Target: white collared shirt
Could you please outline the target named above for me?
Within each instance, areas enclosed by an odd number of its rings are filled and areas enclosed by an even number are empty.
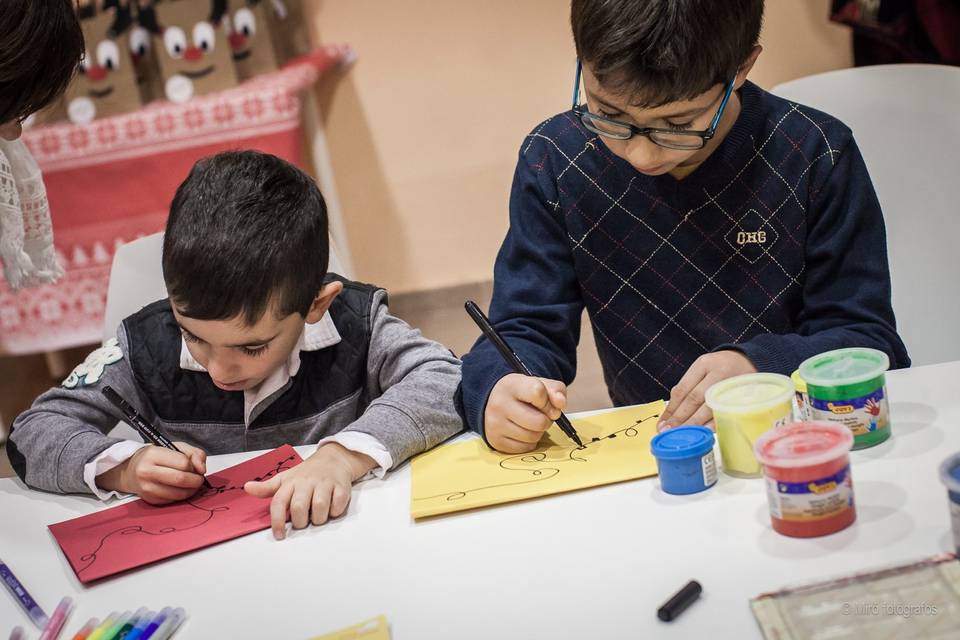
[[[282,388],[298,373],[301,363],[300,352],[317,351],[337,344],[341,341],[341,337],[328,311],[315,324],[305,324],[298,342],[285,363],[279,366],[255,388],[244,391],[244,422],[247,427],[262,410],[261,404]],[[84,466],[83,479],[94,494],[102,500],[122,496],[118,491],[105,491],[96,485],[96,477],[122,463],[147,444],[134,441],[124,441],[112,445]],[[338,433],[320,440],[316,448],[333,441],[349,450],[369,456],[379,465],[362,479],[372,476],[382,478],[393,463],[391,454],[381,442],[369,434],[352,431]],[[185,341],[181,338],[180,367],[186,370],[206,373],[206,369],[191,356]]]

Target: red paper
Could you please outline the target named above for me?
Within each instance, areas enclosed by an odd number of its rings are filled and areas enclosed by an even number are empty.
[[[300,463],[302,459],[291,446],[285,445],[272,451],[206,477],[214,489],[202,489],[188,501],[161,506],[154,506],[139,500],[49,526],[79,580],[86,583],[130,569],[265,529],[270,526],[269,499],[252,497],[243,490],[244,482],[265,480]]]

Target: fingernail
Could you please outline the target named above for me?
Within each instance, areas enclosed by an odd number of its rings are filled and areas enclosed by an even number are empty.
[[[667,427],[667,422],[665,421],[660,421],[657,425],[657,431],[659,432],[663,430]]]

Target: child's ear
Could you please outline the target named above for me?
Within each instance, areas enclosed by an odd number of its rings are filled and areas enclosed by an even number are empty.
[[[305,319],[305,323],[312,324],[318,322],[326,312],[336,297],[339,295],[343,288],[343,284],[338,281],[331,281],[323,286],[313,301]]]
[[[748,75],[752,69],[762,51],[762,45],[755,45],[747,58],[738,70],[735,82],[735,89],[739,89],[746,80]]]

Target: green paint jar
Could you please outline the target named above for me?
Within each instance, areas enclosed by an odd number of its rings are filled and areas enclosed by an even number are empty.
[[[828,352],[809,358],[800,365],[799,374],[807,386],[809,420],[826,421],[848,426],[854,436],[853,450],[876,446],[890,437],[891,431],[888,402],[885,384],[885,373],[889,367],[889,357],[881,351],[867,348],[847,348]]]

